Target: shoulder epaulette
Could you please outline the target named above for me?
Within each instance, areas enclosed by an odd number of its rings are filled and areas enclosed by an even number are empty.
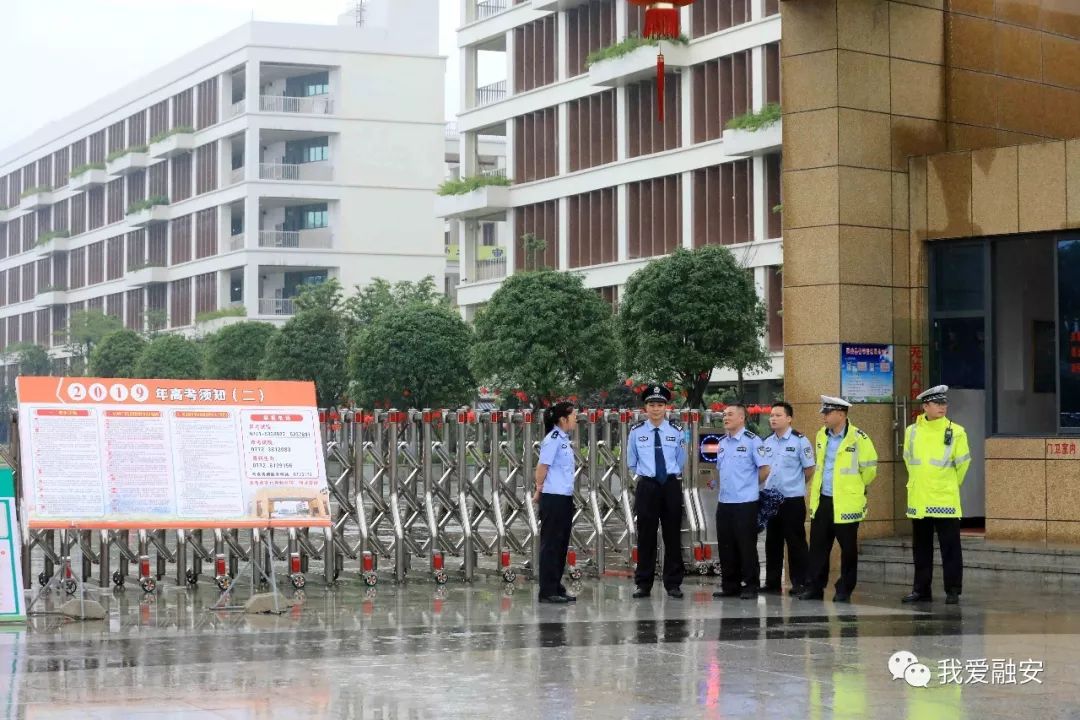
[[[744,433],[747,437],[754,438],[758,438],[758,435],[757,435],[753,432],[749,430],[745,430]]]
[[[642,426],[646,423],[646,420],[642,420],[630,426],[629,430],[634,430]]]
[[[766,441],[776,436],[776,433],[774,432],[767,436],[768,437],[763,438],[764,441]]]
[[[796,430],[792,429],[792,433],[795,437],[802,438],[806,436],[802,433]]]
[[[856,429],[856,433],[861,437],[864,438],[869,439],[869,437],[865,432],[860,429]]]
[[[672,426],[674,428],[678,430],[683,430],[683,428],[682,424],[678,421],[668,420],[668,424]]]

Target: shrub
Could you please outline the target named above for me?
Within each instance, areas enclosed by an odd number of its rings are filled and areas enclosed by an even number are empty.
[[[75,167],[69,173],[69,178],[75,178],[91,170],[105,170],[106,166],[104,162],[97,162],[93,163],[85,163]]]
[[[170,201],[168,197],[160,195],[155,195],[140,201],[132,203],[128,206],[127,213],[128,215],[160,205],[168,205]]]
[[[625,39],[610,46],[589,53],[584,64],[588,67],[595,63],[624,56],[642,47],[651,46],[655,47],[660,45],[661,39],[646,38],[636,35],[631,35]],[[669,38],[662,38],[663,41],[682,45],[689,45],[689,39],[684,35]]]
[[[463,195],[486,186],[510,186],[513,182],[503,175],[490,174],[492,175],[480,175],[464,178],[445,180],[437,190],[437,195],[444,196]]]
[[[726,129],[733,130],[745,130],[753,132],[766,128],[781,120],[782,112],[780,104],[776,103],[769,103],[758,112],[748,112],[732,118],[726,125]]]
[[[181,134],[190,134],[195,132],[194,128],[190,126],[180,126],[158,133],[150,138],[149,144],[154,144],[162,141],[174,135]]]

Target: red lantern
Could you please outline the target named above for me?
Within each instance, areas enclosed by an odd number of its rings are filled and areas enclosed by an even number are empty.
[[[659,40],[677,38],[680,33],[680,8],[692,4],[695,0],[627,0],[632,5],[644,6],[645,12],[643,36],[647,38]],[[657,54],[657,92],[658,119],[662,124],[664,120],[665,82],[665,70],[664,57],[662,51]]]

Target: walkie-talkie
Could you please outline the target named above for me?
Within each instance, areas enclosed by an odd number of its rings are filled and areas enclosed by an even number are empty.
[[[944,444],[947,446],[951,446],[953,439],[953,433],[952,424],[950,421],[950,424],[947,428],[944,434]]]

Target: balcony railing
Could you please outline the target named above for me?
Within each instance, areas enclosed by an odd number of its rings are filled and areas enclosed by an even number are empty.
[[[306,97],[269,96],[263,95],[260,99],[260,111],[267,112],[317,114],[333,114],[333,98],[329,95],[323,95]]]
[[[459,137],[458,125],[456,121],[447,121],[444,126],[444,137],[450,139]]]
[[[320,228],[298,231],[259,231],[259,247],[310,249],[330,249],[332,245],[332,234],[329,228]]]
[[[503,278],[506,277],[506,258],[491,260],[477,260],[475,264],[476,268],[475,277],[476,282]]]
[[[498,102],[506,98],[507,94],[507,84],[505,80],[477,88],[476,93],[476,105],[480,106]]]
[[[243,250],[245,244],[245,237],[244,233],[239,233],[241,234],[232,235],[229,240],[229,252]]]
[[[291,316],[296,314],[294,299],[289,298],[260,298],[259,303],[259,311],[260,315],[280,316]]]
[[[240,100],[240,101],[233,103],[231,107],[231,117],[235,117],[240,115],[245,112],[246,100]]]
[[[506,10],[508,6],[508,0],[478,0],[476,3],[476,16],[477,20],[484,19],[490,17]]]
[[[333,173],[331,163],[325,161],[297,164],[273,163],[260,163],[260,179],[264,180],[283,181],[331,181]]]
[[[245,170],[244,166],[239,168],[232,169],[230,177],[230,184],[234,185],[239,183],[244,180]]]

